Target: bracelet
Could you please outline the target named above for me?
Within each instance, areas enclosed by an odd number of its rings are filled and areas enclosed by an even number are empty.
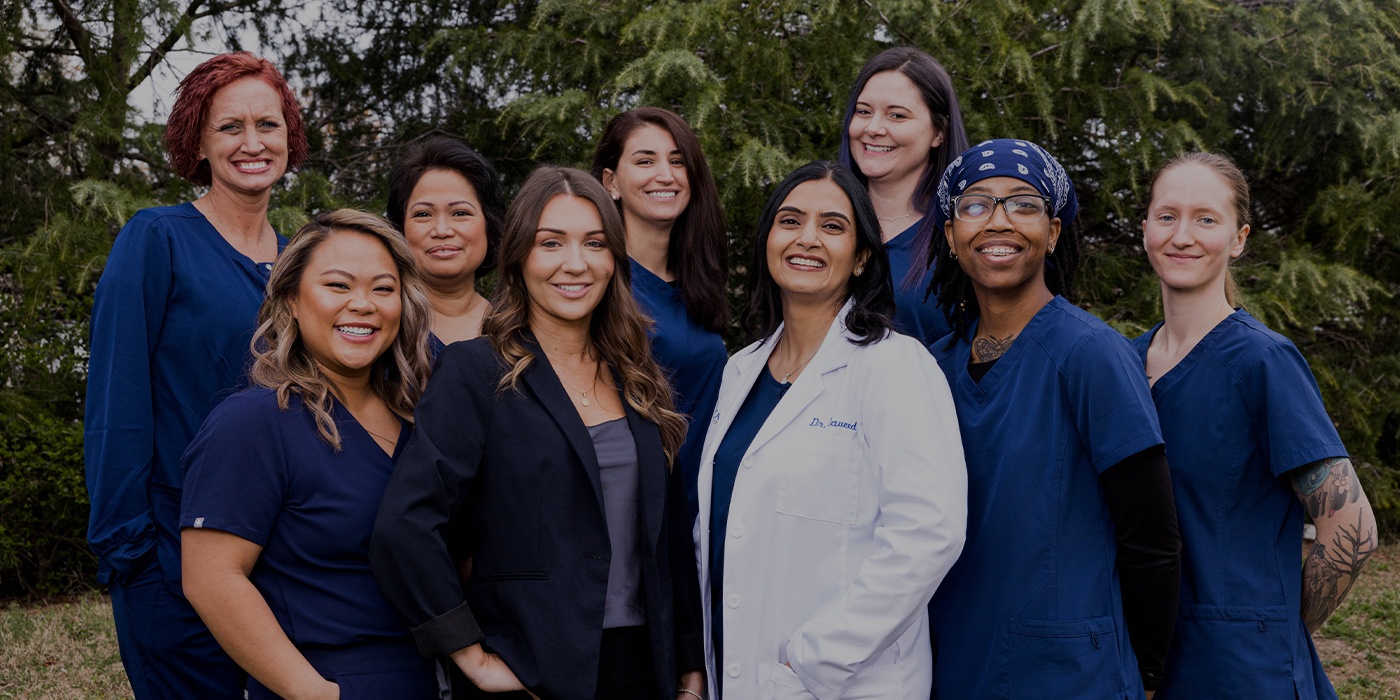
[[[694,691],[690,690],[686,688],[677,688],[677,693],[683,693],[688,694],[692,696],[698,700],[703,700],[702,696]]]

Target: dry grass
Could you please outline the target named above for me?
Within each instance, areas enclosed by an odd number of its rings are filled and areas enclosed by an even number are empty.
[[[69,602],[21,606],[13,603],[0,612],[0,699],[51,700],[125,698],[132,697],[118,655],[108,597],[94,592]],[[1400,543],[1391,543],[1378,552],[1346,602],[1315,638],[1322,660],[1342,700],[1400,700]]]
[[[120,661],[108,596],[92,593],[68,602],[27,606],[12,604],[0,611],[0,699],[71,700],[130,698],[132,694]]]

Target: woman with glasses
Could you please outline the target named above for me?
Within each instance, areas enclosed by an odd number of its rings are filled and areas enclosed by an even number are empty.
[[[1179,542],[1172,491],[1155,410],[1139,361],[1124,337],[1065,299],[1078,264],[1075,193],[1066,172],[1052,156],[1028,141],[1001,139],[975,145],[952,163],[940,182],[935,219],[944,235],[934,240],[933,275],[939,305],[949,314],[954,334],[931,348],[950,384],[957,409],[969,476],[969,518],[967,546],[931,601],[935,698],[1141,698],[1157,684],[1174,623],[1178,587]]]

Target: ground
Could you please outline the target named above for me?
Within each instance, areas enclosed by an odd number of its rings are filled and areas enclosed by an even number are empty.
[[[108,597],[97,592],[61,602],[10,603],[0,611],[0,699],[82,700],[132,697],[118,656]],[[1342,700],[1400,700],[1400,543],[1391,543],[1376,554],[1346,602],[1315,638],[1320,655]]]

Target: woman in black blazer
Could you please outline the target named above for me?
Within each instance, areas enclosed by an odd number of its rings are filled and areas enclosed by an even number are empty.
[[[669,385],[648,352],[644,320],[629,291],[629,268],[622,220],[600,184],[582,171],[542,166],[526,180],[508,213],[500,250],[497,287],[481,338],[452,345],[443,354],[416,411],[416,429],[384,494],[370,550],[378,584],[410,624],[422,655],[449,655],[474,686],[458,696],[527,689],[539,698],[688,698],[702,688],[698,590],[682,481],[671,465],[685,433],[685,420],[672,409]],[[448,541],[462,536],[472,563],[463,585]]]

